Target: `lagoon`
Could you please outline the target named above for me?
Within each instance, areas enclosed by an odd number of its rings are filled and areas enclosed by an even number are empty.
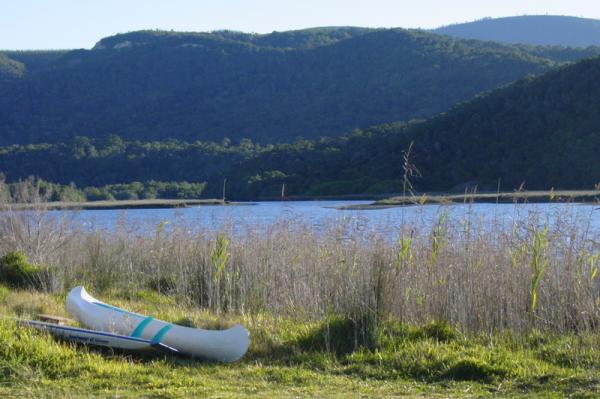
[[[318,232],[340,225],[359,233],[377,233],[392,237],[398,234],[402,226],[430,227],[442,220],[462,225],[468,221],[471,226],[483,228],[500,224],[507,227],[534,223],[553,226],[567,221],[587,228],[592,236],[600,234],[600,204],[535,203],[517,204],[493,204],[487,203],[440,205],[423,205],[363,210],[341,210],[336,208],[341,206],[367,204],[369,201],[275,201],[243,204],[232,206],[208,205],[185,208],[165,209],[156,209],[49,211],[50,215],[66,218],[75,224],[87,230],[108,232],[118,230],[134,234],[154,234],[159,227],[167,229],[176,227],[183,228],[191,232],[206,231],[212,232],[226,230],[240,233],[249,229],[265,229],[281,224],[296,225]]]

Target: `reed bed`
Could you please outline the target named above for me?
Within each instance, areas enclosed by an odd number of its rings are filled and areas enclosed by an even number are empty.
[[[97,291],[133,292],[148,289],[172,296],[182,303],[208,309],[217,313],[265,314],[310,321],[341,317],[354,323],[358,336],[376,335],[384,322],[393,321],[422,325],[433,321],[447,323],[465,333],[529,332],[535,330],[563,333],[590,331],[600,327],[600,236],[590,225],[593,215],[583,222],[568,211],[549,224],[542,215],[533,214],[517,222],[500,220],[490,223],[466,216],[456,219],[441,211],[436,222],[430,225],[407,222],[400,225],[394,238],[377,231],[364,231],[351,222],[332,224],[317,231],[300,220],[284,219],[265,228],[231,226],[213,232],[195,232],[183,223],[159,224],[152,233],[132,231],[123,225],[111,231],[93,231],[83,228],[68,218],[40,209],[33,211],[7,211],[0,213],[0,256],[14,250],[23,251],[30,260],[47,268],[41,286],[45,291],[62,292],[73,286],[83,284]]]

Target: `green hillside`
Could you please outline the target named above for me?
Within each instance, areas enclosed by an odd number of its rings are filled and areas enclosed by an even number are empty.
[[[80,135],[96,137],[115,133],[127,139],[156,140],[175,138],[188,141],[250,138],[261,143],[290,141],[299,136],[310,138],[338,135],[353,129],[389,122],[431,117],[446,110],[452,105],[530,74],[540,74],[561,63],[600,54],[598,47],[582,50],[503,45],[454,39],[424,32],[398,29],[316,28],[309,30],[256,35],[225,31],[210,33],[133,32],[103,39],[92,50],[31,54],[5,53],[25,65],[26,73],[0,86],[0,144],[58,142]]]
[[[263,179],[260,185],[255,185],[253,195],[273,195],[285,180],[289,191],[298,193],[331,194],[399,191],[403,168],[402,153],[414,142],[413,161],[423,176],[415,181],[415,187],[420,190],[441,191],[477,185],[481,189],[496,189],[499,181],[504,189],[518,188],[523,182],[528,189],[566,188],[593,188],[600,180],[600,59],[596,58],[573,65],[537,78],[528,78],[465,104],[458,105],[446,113],[425,122],[408,125],[383,125],[336,139],[283,146],[248,161],[236,169],[245,171],[239,179],[241,186],[249,187],[246,183],[250,177],[266,170],[277,170],[280,176],[288,176],[269,185],[268,179]]]
[[[499,181],[506,191],[524,184],[528,189],[591,189],[600,179],[600,57],[565,67],[536,78],[528,78],[453,108],[448,112],[425,122],[381,125],[340,137],[315,140],[297,140],[293,143],[262,146],[245,139],[240,144],[201,142],[166,141],[158,142],[126,141],[116,136],[93,139],[82,137],[60,144],[30,145],[14,145],[0,149],[0,168],[12,181],[32,175],[63,184],[74,182],[80,187],[153,180],[172,181],[208,182],[203,196],[219,195],[223,178],[227,178],[231,198],[256,198],[278,194],[285,182],[288,194],[331,195],[354,193],[387,193],[401,190],[402,154],[414,141],[413,161],[423,175],[413,183],[418,190],[441,191],[477,185],[481,189],[496,189]]]

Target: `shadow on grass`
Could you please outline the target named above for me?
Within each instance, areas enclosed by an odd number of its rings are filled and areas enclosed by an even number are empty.
[[[278,341],[278,333],[257,328],[251,332],[251,347],[240,363],[246,364],[251,363],[275,366],[294,367],[300,366],[323,370],[335,365],[344,366],[347,371],[355,372],[369,378],[380,376],[386,378],[393,377],[396,373],[380,370],[386,367],[393,371],[401,371],[401,375],[419,378],[446,378],[466,380],[485,380],[492,372],[482,364],[465,360],[449,366],[442,361],[437,365],[435,361],[419,362],[411,365],[397,361],[402,358],[399,352],[407,343],[416,343],[422,341],[442,343],[451,342],[457,338],[456,331],[444,323],[432,323],[419,328],[397,324],[383,328],[374,328],[372,324],[340,317],[333,317],[298,335],[293,339],[285,341]],[[134,353],[106,348],[89,348],[108,357],[124,357],[135,362],[147,363],[160,359],[174,366],[188,366],[196,364],[220,364],[215,362],[158,352],[144,352]],[[179,320],[178,324],[193,326],[188,320]],[[380,357],[383,352],[386,356]]]
[[[515,371],[510,345],[495,347],[491,353],[476,340],[467,339],[446,323],[433,323],[418,327],[397,323],[390,323],[376,330],[377,335],[368,335],[364,325],[345,318],[332,318],[311,328],[299,329],[292,339],[281,340],[282,332],[276,328],[256,328],[251,331],[251,348],[244,358],[228,367],[264,366],[269,369],[279,367],[289,370],[310,370],[342,375],[367,380],[413,380],[428,383],[444,383],[452,381],[466,381],[497,386],[500,381],[511,380],[521,389],[544,390],[544,384],[553,384],[560,380],[556,374],[526,376]],[[101,348],[89,348],[94,352],[99,353],[108,359],[123,359],[134,363],[149,364],[158,361],[169,367],[201,368],[222,365],[221,363],[159,353],[133,353]],[[598,382],[582,379],[560,387],[562,391],[581,389],[586,390]]]

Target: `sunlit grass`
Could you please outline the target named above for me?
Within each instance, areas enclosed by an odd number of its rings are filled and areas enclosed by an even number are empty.
[[[192,397],[203,396],[236,397],[244,396],[273,397],[313,396],[338,397],[353,395],[367,397],[403,396],[410,397],[473,397],[489,395],[516,396],[524,393],[546,397],[593,397],[600,387],[600,334],[592,333],[581,335],[532,332],[517,338],[508,333],[464,335],[449,325],[436,323],[418,327],[391,321],[384,323],[374,349],[363,347],[354,348],[351,326],[343,319],[306,323],[264,315],[240,316],[224,321],[215,315],[194,307],[179,307],[166,295],[152,301],[140,300],[140,294],[129,300],[115,295],[110,299],[119,305],[171,321],[186,317],[199,327],[217,327],[230,322],[241,322],[248,326],[252,338],[249,353],[239,362],[227,365],[160,355],[134,355],[94,349],[57,341],[44,333],[17,326],[10,320],[0,321],[0,393],[5,397],[90,397]],[[65,296],[9,290],[0,308],[3,314],[30,317],[34,314],[22,311],[21,304],[33,300],[40,306],[31,310],[59,311]]]

